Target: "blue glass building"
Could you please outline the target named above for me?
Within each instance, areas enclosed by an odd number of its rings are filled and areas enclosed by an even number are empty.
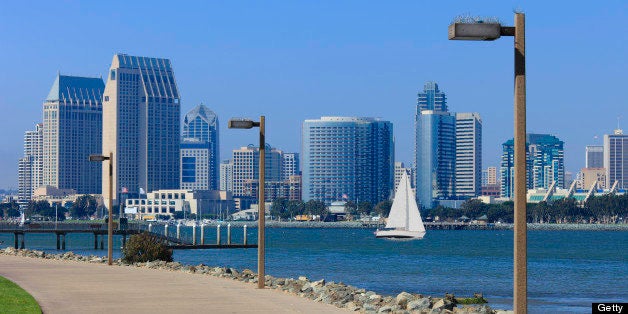
[[[447,200],[455,197],[456,151],[456,117],[447,111],[446,97],[444,93],[440,91],[437,84],[433,82],[427,82],[424,87],[424,91],[418,95],[415,119],[415,129],[416,133],[415,142],[416,198],[422,208],[431,208],[435,206],[438,200]]]
[[[185,115],[183,122],[183,127],[181,143],[181,189],[204,190],[217,190],[219,178],[219,140],[218,131],[219,127],[217,115],[201,103]]]
[[[331,201],[344,200],[350,200],[356,202],[366,201],[374,205],[379,202],[390,198],[394,184],[394,152],[393,127],[391,122],[373,118],[339,117],[323,117],[318,120],[304,120],[302,134],[302,146],[303,200],[319,200],[331,205]]]
[[[565,188],[564,183],[564,142],[554,136],[546,134],[526,134],[526,179],[527,189],[549,188],[555,182],[557,188]],[[512,138],[503,144],[503,152],[501,166],[501,197],[513,198],[514,193],[514,140]]]

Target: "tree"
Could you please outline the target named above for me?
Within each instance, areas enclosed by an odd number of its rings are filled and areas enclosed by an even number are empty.
[[[468,216],[470,218],[476,218],[488,213],[487,212],[487,205],[480,200],[476,199],[469,199],[460,205],[461,214]]]
[[[93,215],[96,212],[98,205],[96,198],[91,195],[83,195],[78,197],[76,201],[74,202],[70,208],[70,214],[73,218],[77,219],[86,218]]]
[[[46,200],[41,200],[39,201],[30,201],[26,210],[25,216],[30,217],[34,215],[40,215],[44,217],[54,217],[55,211]]]
[[[20,214],[19,209],[19,205],[14,201],[7,203],[0,203],[0,212],[5,219],[14,217],[18,217]]]
[[[303,214],[305,210],[305,204],[301,201],[296,200],[292,200],[288,202],[287,207],[287,212],[288,212],[290,216],[289,217],[291,218],[297,215]]]
[[[311,215],[323,215],[327,213],[327,209],[325,205],[322,201],[314,200],[309,200],[305,205],[305,212]]]
[[[358,211],[358,206],[352,201],[347,201],[345,204],[345,212],[352,215],[356,214]]]
[[[272,201],[270,212],[271,216],[276,217],[285,218],[283,219],[290,218],[290,213],[288,210],[288,200],[284,198],[278,198]]]
[[[165,242],[159,239],[158,237],[147,232],[131,236],[122,251],[123,255],[123,260],[128,263],[143,262],[158,260],[169,262],[172,262],[172,250],[167,246]]]
[[[373,205],[369,202],[363,201],[358,204],[358,209],[357,209],[360,214],[364,214],[366,215],[370,214],[373,210]]]
[[[379,215],[382,217],[388,217],[390,210],[392,206],[392,201],[388,200],[387,200],[379,202],[374,208],[374,211]]]

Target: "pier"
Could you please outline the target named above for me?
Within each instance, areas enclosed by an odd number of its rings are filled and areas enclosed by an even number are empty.
[[[205,243],[205,230],[207,226],[202,225],[198,226],[191,226],[192,230],[192,236],[188,235],[182,234],[180,224],[172,226],[167,224],[156,224],[155,226],[141,222],[132,222],[125,224],[120,228],[117,222],[114,222],[114,235],[122,235],[122,245],[126,245],[127,237],[136,234],[147,232],[157,237],[168,244],[169,248],[174,249],[224,249],[247,248],[257,248],[257,243],[251,244],[247,243],[246,224],[242,229],[244,234],[243,239],[243,243],[232,243],[231,236],[231,225],[226,226],[227,232],[227,243],[222,243],[221,234],[221,229],[225,227],[217,226],[216,242],[213,244]],[[68,223],[40,222],[21,225],[16,223],[10,223],[2,222],[0,225],[0,233],[14,233],[14,249],[24,249],[26,246],[26,234],[32,234],[36,233],[45,234],[54,234],[56,237],[56,250],[66,250],[66,235],[72,233],[90,233],[94,235],[94,249],[104,249],[104,240],[107,236],[108,232],[106,223],[96,223],[88,222]],[[200,240],[197,236],[197,229],[200,229]],[[176,230],[169,233],[169,226]],[[155,228],[159,226],[161,230]]]

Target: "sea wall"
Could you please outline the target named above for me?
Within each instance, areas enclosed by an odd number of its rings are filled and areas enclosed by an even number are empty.
[[[290,278],[276,278],[268,275],[264,277],[266,286],[270,288],[316,301],[332,305],[352,311],[364,313],[478,313],[486,314],[493,313],[509,313],[501,310],[495,310],[486,305],[471,305],[457,306],[454,295],[447,295],[443,298],[439,298],[403,292],[395,296],[380,295],[373,291],[368,291],[339,282],[328,282],[323,279],[317,281],[313,281],[306,277]],[[226,278],[252,284],[258,281],[258,275],[249,269],[240,270],[222,267],[212,267],[201,264],[193,266],[174,262],[156,261],[152,262],[128,264],[119,259],[114,261],[114,265],[126,267],[142,267],[167,271],[175,271]],[[0,250],[0,254],[20,256],[31,258],[39,258],[74,261],[90,263],[107,263],[107,258],[92,255],[84,256],[68,252],[60,254],[51,254],[40,251],[23,249],[19,250],[10,247]]]

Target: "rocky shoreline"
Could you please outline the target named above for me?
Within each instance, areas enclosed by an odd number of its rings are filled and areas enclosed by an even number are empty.
[[[305,298],[346,309],[350,311],[365,313],[477,313],[485,314],[494,313],[512,313],[512,311],[495,310],[486,305],[471,305],[457,306],[455,296],[447,294],[444,298],[439,298],[403,292],[395,296],[386,296],[338,282],[328,282],[323,279],[316,281],[312,281],[306,277],[292,278],[276,278],[266,274],[265,283],[267,287]],[[240,270],[222,267],[212,267],[201,264],[195,266],[182,264],[178,262],[167,262],[159,261],[128,264],[117,258],[113,265],[131,267],[140,267],[205,275],[227,278],[247,283],[257,283],[258,275],[249,269]],[[72,252],[67,252],[60,254],[52,254],[41,251],[23,249],[17,250],[10,247],[0,250],[0,254],[36,258],[74,261],[92,263],[107,263],[107,258],[92,255],[88,256],[77,255]]]

